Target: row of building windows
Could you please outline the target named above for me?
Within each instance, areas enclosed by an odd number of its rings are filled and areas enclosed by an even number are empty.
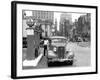
[[[54,16],[54,12],[48,11],[33,11],[33,17],[37,19],[48,19],[53,20]]]
[[[54,17],[54,12],[52,11],[38,11],[34,10],[33,12],[32,10],[32,16],[31,17],[35,18],[33,19],[38,19],[51,20],[53,21]],[[28,16],[24,15],[24,19],[27,19],[25,18],[30,17]],[[25,14],[25,11],[23,11],[23,15],[24,13]]]

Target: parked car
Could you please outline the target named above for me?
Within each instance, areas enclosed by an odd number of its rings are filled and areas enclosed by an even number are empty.
[[[59,66],[63,64],[66,65],[72,65],[73,63],[74,57],[74,53],[71,51],[72,50],[67,48],[68,40],[67,38],[60,36],[52,36],[54,37],[50,37],[51,43],[49,44],[48,51],[47,60],[48,58],[48,66],[53,66],[51,65]]]

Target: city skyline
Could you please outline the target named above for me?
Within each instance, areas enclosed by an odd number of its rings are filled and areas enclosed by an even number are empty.
[[[71,25],[76,21],[74,20],[78,20],[79,17],[87,14],[83,13],[74,13],[68,12],[70,13],[66,12],[67,13],[63,12],[57,12],[47,11],[43,11],[37,10],[39,11],[35,10],[27,10],[23,11],[23,13],[24,17],[23,15],[24,19],[23,17],[23,26],[24,24],[23,31],[23,35],[26,36],[26,29],[28,26],[26,24],[26,18],[31,17],[38,19],[45,20],[43,19],[47,20],[51,19],[51,20],[55,26],[55,21],[57,23],[56,26],[57,31],[60,31],[60,22],[63,22],[64,18],[65,19],[69,21]],[[37,13],[37,14],[36,15],[36,13]],[[43,13],[44,13],[44,14],[43,15]],[[52,13],[52,14],[51,15],[51,13]]]
[[[85,15],[87,14],[85,13],[80,13],[70,12],[66,12],[66,14],[71,14],[72,16],[72,22],[75,22],[75,19],[78,19],[80,16]],[[32,11],[35,11],[33,10],[26,10],[25,12],[27,17],[28,16],[33,16],[33,15]],[[54,12],[54,17],[58,19],[59,20],[60,15],[64,12]]]
[[[57,29],[59,32],[59,28],[60,16],[63,14],[67,14],[67,18],[69,15],[71,17],[71,21],[72,23],[75,22],[76,18],[78,20],[79,17],[83,15],[86,15],[86,13],[70,13],[72,12],[68,13],[58,12],[54,12],[54,23],[57,18]]]

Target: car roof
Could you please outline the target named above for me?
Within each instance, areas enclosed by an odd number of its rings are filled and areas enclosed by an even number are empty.
[[[53,36],[49,38],[51,38],[51,39],[55,38],[66,39],[68,38],[61,36]]]

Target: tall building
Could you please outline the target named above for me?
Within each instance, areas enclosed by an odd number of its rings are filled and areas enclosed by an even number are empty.
[[[72,15],[69,13],[62,13],[60,17],[60,22],[63,23],[65,21],[63,20],[67,20],[71,23],[69,24],[72,24]]]
[[[33,19],[42,20],[43,21],[48,20],[53,22],[54,20],[54,12],[52,11],[45,11],[37,10],[34,10],[30,11],[23,11],[23,19],[28,19],[26,18],[32,17]]]
[[[54,17],[54,12],[52,11],[43,11],[36,10],[32,11],[33,13],[33,18],[43,20],[48,20],[53,21]]]
[[[77,32],[78,35],[82,37],[81,38],[85,41],[85,40],[88,41],[86,40],[90,41],[91,37],[90,39],[91,35],[91,15],[92,14],[88,13],[84,15],[83,15],[78,18],[78,20],[77,24],[78,24],[76,28]]]
[[[77,30],[82,32],[80,33],[86,33],[90,32],[90,27],[91,29],[90,25],[91,27],[91,17],[89,13],[85,14],[87,15],[83,15],[79,17],[78,22],[78,29],[80,30]]]
[[[60,26],[61,34],[66,37],[69,37],[71,27],[72,23],[72,15],[69,13],[62,13],[60,17]]]

